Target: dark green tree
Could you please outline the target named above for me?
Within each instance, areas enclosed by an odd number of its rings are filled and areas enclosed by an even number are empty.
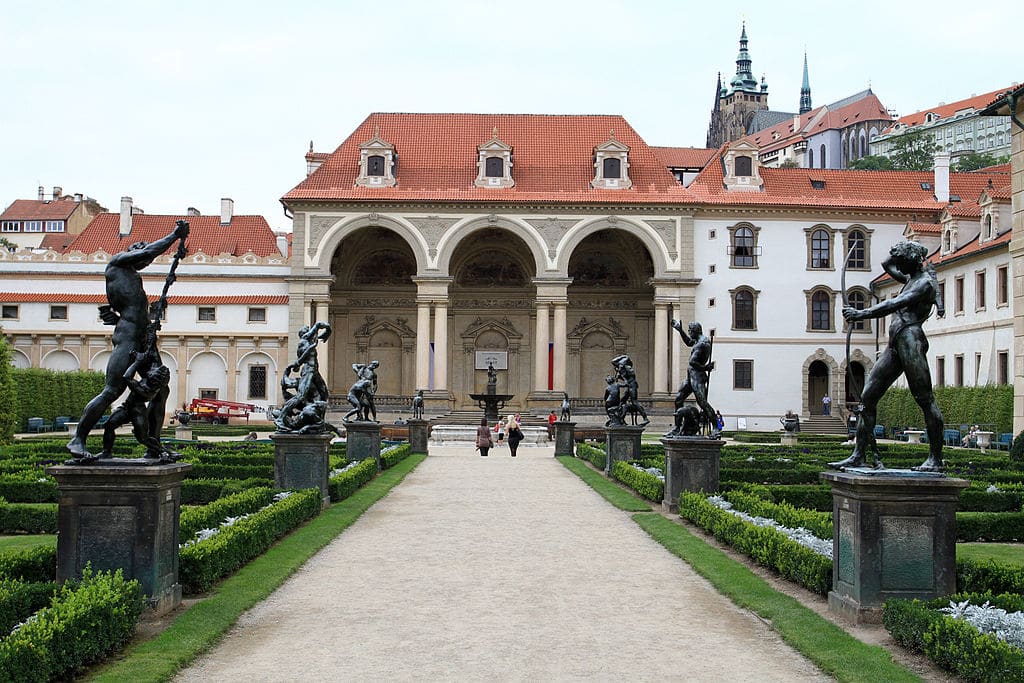
[[[893,170],[893,163],[891,159],[887,157],[878,155],[870,155],[858,159],[849,164],[848,168],[855,170]]]
[[[799,164],[796,160],[791,158],[787,158],[787,159],[780,163],[779,168],[800,168]]]
[[[17,427],[16,394],[11,369],[11,355],[6,338],[0,329],[0,443],[8,443],[12,439]]]
[[[917,171],[931,171],[934,166],[934,152],[939,148],[934,144],[932,135],[922,130],[911,130],[893,139],[893,149],[890,155],[894,170]]]
[[[987,153],[972,152],[968,154],[961,156],[957,163],[953,165],[953,170],[959,172],[970,172],[1000,164],[1005,163],[1009,160],[1009,156],[1003,156],[997,157]]]

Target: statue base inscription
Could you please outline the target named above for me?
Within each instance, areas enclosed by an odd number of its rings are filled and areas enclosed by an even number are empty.
[[[181,603],[181,587],[178,581],[179,526],[181,481],[193,466],[186,463],[156,464],[118,459],[100,459],[95,464],[82,466],[53,466],[45,470],[56,479],[60,495],[58,511],[57,579],[59,583],[80,577],[83,569],[89,562],[94,570],[123,570],[125,578],[138,580],[157,616],[171,611]]]
[[[678,512],[679,495],[683,492],[704,492],[709,493],[717,491],[719,486],[720,452],[725,442],[701,437],[667,437],[660,439],[665,449],[665,480],[663,506],[671,512]]]
[[[874,470],[870,472],[823,472],[820,477],[831,484],[833,496],[833,588],[828,597],[830,610],[843,615],[857,623],[880,623],[884,601],[891,598],[916,598],[925,600],[956,593],[955,551],[956,531],[955,515],[960,491],[970,485],[966,480],[908,471]]]
[[[361,461],[372,457],[376,462],[378,470],[380,472],[381,429],[380,424],[373,422],[345,422],[347,437],[346,457],[351,461],[357,460]]]
[[[554,452],[555,456],[574,456],[574,434],[575,422],[557,421],[554,424],[555,447]]]
[[[409,431],[409,440],[412,453],[417,453],[428,454],[428,440],[430,423],[425,420],[409,420],[407,423]]]
[[[644,430],[643,426],[622,425],[605,427],[606,437],[606,459],[605,474],[610,474],[613,463],[619,460],[629,461],[639,459],[641,451],[641,437]]]
[[[329,450],[333,434],[314,434],[274,433],[269,436],[275,444],[274,484],[276,489],[293,489],[298,490],[316,488],[320,490],[322,498],[322,504],[325,508],[330,502],[328,485],[329,465]]]

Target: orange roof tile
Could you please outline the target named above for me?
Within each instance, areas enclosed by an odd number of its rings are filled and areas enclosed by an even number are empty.
[[[81,202],[76,202],[72,199],[58,199],[56,200],[15,200],[0,216],[0,220],[66,220],[71,216],[75,209],[81,206]]]
[[[153,241],[173,232],[176,220],[187,220],[190,224],[190,234],[186,244],[191,254],[201,251],[209,255],[218,255],[224,253],[240,256],[250,251],[257,256],[264,257],[278,253],[275,236],[263,216],[235,215],[229,225],[221,226],[219,215],[201,216],[177,216],[146,214],[134,214],[131,234],[123,237],[119,236],[120,214],[106,213],[97,216],[68,247],[68,251],[75,250],[90,253],[102,250],[112,254],[125,250],[131,244],[138,241]]]
[[[564,115],[372,113],[316,170],[285,195],[281,201],[304,200],[441,200],[487,202],[677,203],[686,199],[687,193],[668,170],[663,160],[649,147],[621,115]],[[379,137],[394,145],[398,155],[397,186],[376,188],[356,187],[360,144],[372,138],[379,127]],[[594,147],[607,141],[612,130],[617,140],[629,146],[629,174],[634,186],[629,190],[591,189]],[[495,127],[501,140],[513,147],[513,187],[504,190],[474,187],[477,176],[477,146],[491,139]]]
[[[58,252],[64,252],[77,236],[66,233],[46,233],[38,247],[42,249],[49,249]]]
[[[650,147],[668,168],[702,168],[714,158],[718,150],[714,148],[670,147],[656,147]]]
[[[862,121],[881,120],[890,120],[890,116],[878,98],[871,93],[851,103],[833,110],[828,109],[825,105],[811,110],[801,115],[799,127],[794,130],[793,117],[770,127],[749,135],[743,138],[758,146],[760,152],[764,153],[787,147],[797,141],[826,130],[841,129]]]
[[[206,305],[227,304],[250,305],[280,305],[287,304],[290,298],[286,295],[190,296],[171,296],[167,297],[169,305]],[[15,292],[0,292],[0,302],[7,303],[93,303],[100,304],[108,302],[106,296],[102,294],[48,293],[31,292],[27,293]],[[149,301],[156,301],[159,297],[155,295],[149,295]]]
[[[915,126],[923,123],[927,114],[932,113],[936,114],[941,118],[949,118],[958,111],[970,108],[980,111],[996,97],[1006,91],[1005,88],[958,101],[919,111],[899,118],[895,123],[909,126]],[[891,132],[892,127],[886,129],[883,133]]]
[[[908,222],[906,228],[916,234],[941,234],[941,224],[937,223]]]

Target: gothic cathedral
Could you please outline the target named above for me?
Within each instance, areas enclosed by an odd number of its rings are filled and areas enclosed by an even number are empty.
[[[725,144],[736,140],[747,134],[749,126],[758,111],[768,110],[768,90],[763,76],[760,85],[752,74],[750,56],[747,46],[748,41],[744,24],[739,42],[740,48],[736,63],[736,73],[727,87],[723,86],[720,72],[716,86],[715,98],[708,130],[706,147],[711,148],[718,148]]]

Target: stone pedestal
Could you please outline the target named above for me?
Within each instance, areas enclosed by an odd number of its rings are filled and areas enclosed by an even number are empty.
[[[829,610],[845,615],[856,623],[881,623],[883,602],[891,598],[916,598],[925,600],[956,593],[955,551],[955,514],[960,490],[969,486],[969,481],[928,473],[919,473],[908,470],[879,470],[852,468],[845,472],[823,472],[820,477],[831,484],[833,496],[833,588],[829,595]]]
[[[94,570],[123,570],[125,578],[138,580],[157,615],[173,610],[181,601],[181,587],[178,582],[178,554],[181,480],[193,467],[188,463],[156,464],[148,460],[102,459],[95,464],[84,466],[53,466],[45,470],[56,478],[60,495],[58,511],[57,582],[79,577],[88,562]]]
[[[347,435],[346,458],[351,461],[356,460],[360,461],[370,458],[375,460],[379,472],[380,469],[381,433],[380,424],[373,422],[346,422],[345,427]]]
[[[606,436],[606,459],[605,474],[610,474],[613,463],[619,460],[635,460],[640,457],[641,449],[641,438],[644,428],[639,426],[624,425],[626,426],[613,426],[605,428]]]
[[[665,481],[663,506],[671,512],[678,512],[678,499],[682,492],[704,492],[709,493],[717,491],[719,486],[720,450],[725,441],[696,437],[684,437],[662,437],[661,442],[665,448]]]
[[[409,440],[412,453],[417,453],[428,454],[429,421],[424,420],[409,420],[407,423],[409,431]]]
[[[178,440],[188,441],[192,440],[192,430],[190,426],[180,425],[180,424],[175,427],[175,439]]]
[[[279,489],[294,489],[298,490],[316,488],[320,490],[324,508],[330,503],[328,484],[329,467],[329,449],[333,434],[310,434],[274,433],[269,436],[275,444],[274,486]]]
[[[554,426],[555,443],[554,456],[574,456],[574,430],[576,422],[555,421]]]
[[[795,432],[784,431],[781,435],[780,441],[781,445],[786,446],[796,446],[798,443],[798,438]]]

